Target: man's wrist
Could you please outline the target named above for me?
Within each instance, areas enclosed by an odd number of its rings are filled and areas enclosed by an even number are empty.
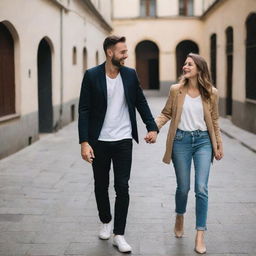
[[[83,146],[89,146],[89,143],[86,141],[85,141],[80,144]]]

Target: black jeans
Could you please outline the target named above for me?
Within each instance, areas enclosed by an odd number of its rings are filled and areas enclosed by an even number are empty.
[[[127,216],[129,203],[129,183],[130,176],[132,157],[132,139],[125,139],[118,141],[110,142],[98,141],[92,145],[93,147],[95,158],[92,165],[93,167],[95,186],[95,195],[100,219],[102,223],[109,223],[112,218],[110,208],[110,204],[108,192],[109,182],[109,173],[111,164],[111,160],[113,164],[114,178],[114,186],[116,194],[115,206],[114,223],[114,234],[119,235],[123,235],[125,230]]]

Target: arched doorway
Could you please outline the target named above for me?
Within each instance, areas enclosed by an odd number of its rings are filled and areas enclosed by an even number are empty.
[[[14,41],[12,36],[7,27],[0,21],[0,117],[7,115],[14,114],[15,112],[15,77],[14,56]]]
[[[42,39],[39,45],[37,58],[38,76],[38,104],[39,126],[39,132],[44,133],[53,132],[53,117],[52,94],[52,58],[51,49],[46,39]]]
[[[136,55],[136,69],[143,89],[159,89],[159,51],[158,47],[154,42],[147,40],[140,42],[136,47],[135,51]]]
[[[226,115],[232,115],[232,85],[233,67],[233,29],[232,27],[228,27],[226,30],[226,57],[227,65],[226,84]]]
[[[194,42],[190,40],[184,40],[177,45],[176,50],[176,74],[177,80],[182,73],[182,68],[186,59],[187,55],[190,53],[199,53],[199,50],[198,45]]]
[[[248,17],[246,21],[246,33],[247,31],[246,40],[246,98],[255,101],[256,99],[256,88],[255,84],[256,64],[256,17],[256,13],[251,13]]]

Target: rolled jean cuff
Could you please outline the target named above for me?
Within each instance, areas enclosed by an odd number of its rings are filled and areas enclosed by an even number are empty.
[[[201,231],[206,231],[207,229],[207,227],[196,227],[196,230]]]
[[[178,216],[182,216],[186,213],[180,213],[176,212],[176,215]]]

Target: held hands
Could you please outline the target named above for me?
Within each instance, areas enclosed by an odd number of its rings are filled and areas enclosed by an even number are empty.
[[[83,159],[91,164],[92,163],[94,158],[95,158],[93,150],[89,144],[88,142],[84,142],[82,143],[81,144],[81,155]]]
[[[223,158],[224,154],[223,153],[223,149],[222,145],[220,146],[218,146],[217,152],[215,154],[215,159],[217,160],[221,160]]]
[[[149,131],[144,139],[146,142],[147,143],[151,143],[149,144],[154,143],[156,142],[157,135],[157,132],[155,131],[150,131],[150,133]]]

